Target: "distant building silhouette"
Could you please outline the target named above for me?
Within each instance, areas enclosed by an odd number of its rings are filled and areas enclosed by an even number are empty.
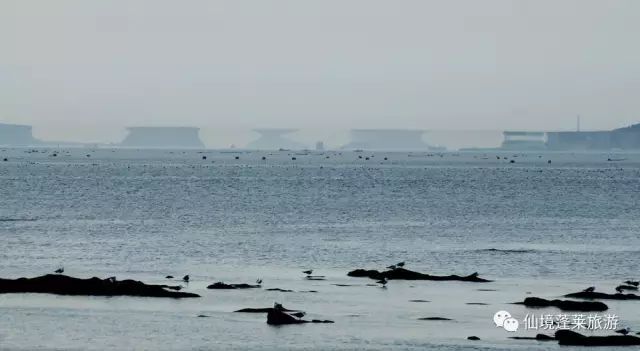
[[[640,124],[636,124],[628,127],[615,129],[610,131],[582,131],[560,132],[547,132],[547,148],[551,150],[609,150],[613,149],[630,150],[640,150]]]
[[[32,126],[26,125],[8,124],[0,123],[0,145],[13,146],[26,146],[40,144],[41,142],[33,137],[32,132]]]
[[[206,147],[199,137],[199,128],[191,127],[131,127],[126,129],[130,132],[119,146],[125,147],[150,148],[183,148],[202,149]]]

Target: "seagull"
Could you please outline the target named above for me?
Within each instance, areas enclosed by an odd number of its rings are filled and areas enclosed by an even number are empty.
[[[257,279],[256,282],[259,286],[260,285],[262,284],[262,279]]]
[[[624,281],[625,284],[627,284],[638,287],[640,284],[640,282],[631,280]]]
[[[404,262],[400,262],[395,265],[398,267],[403,267],[405,266],[405,262],[403,261]]]
[[[185,275],[182,279],[183,281],[188,283],[190,279],[189,275]]]
[[[311,275],[313,272],[313,270],[311,269],[309,270],[308,270],[301,272],[307,275]]]
[[[304,317],[306,314],[305,312],[302,311],[298,312],[297,312],[290,314],[295,317],[300,318]]]
[[[380,284],[381,284],[383,288],[385,288],[387,283],[388,283],[387,279],[384,277],[375,283]]]
[[[387,269],[394,270],[396,269],[396,265],[393,265],[386,267]]]
[[[114,276],[107,278],[107,282],[108,281],[112,283],[115,283],[116,281],[116,277]]]
[[[64,268],[62,267],[61,267],[54,271],[55,273],[60,274],[64,272]]]
[[[591,286],[593,287],[589,287],[583,290],[582,292],[590,293],[595,291],[595,287]]]
[[[631,330],[630,327],[626,327],[615,331],[615,333],[621,334],[626,336],[627,335],[629,334]]]

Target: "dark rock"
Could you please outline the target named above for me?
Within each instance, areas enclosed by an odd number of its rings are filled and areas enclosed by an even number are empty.
[[[272,309],[267,313],[267,324],[272,325],[287,325],[292,324],[315,323],[334,323],[333,321],[325,320],[314,320],[316,319],[310,321],[299,319],[289,314],[282,310],[278,309]]]
[[[239,313],[267,313],[274,309],[271,307],[267,307],[269,308],[246,308],[234,311],[234,312]],[[288,312],[300,312],[302,311],[294,310],[290,310],[282,307],[281,311]]]
[[[546,341],[555,340],[555,338],[554,337],[543,334],[538,334],[534,337],[525,337],[523,336],[509,337],[509,339],[520,340],[531,340]]]
[[[427,303],[431,301],[425,300],[417,299],[415,300],[409,300],[409,302],[420,303]]]
[[[524,300],[525,301],[517,304],[522,304],[528,307],[556,307],[562,310],[567,311],[581,311],[585,312],[594,311],[604,311],[608,310],[608,306],[601,302],[587,302],[581,301],[561,300],[557,299],[551,300],[547,300],[542,298],[534,297],[528,297]]]
[[[448,318],[442,317],[425,317],[421,318],[418,318],[418,320],[429,321],[449,321],[453,320]]]
[[[266,291],[270,291],[287,292],[295,292],[292,290],[277,288],[268,288],[270,289],[266,289]]]
[[[353,277],[365,277],[378,280],[385,278],[389,280],[421,280],[444,281],[456,281],[479,282],[490,282],[492,281],[478,277],[477,272],[467,276],[450,275],[448,276],[438,276],[421,273],[401,268],[397,268],[381,272],[374,270],[357,269],[350,272],[346,275]]]
[[[207,287],[207,289],[221,289],[219,290],[228,289],[246,289],[257,288],[261,288],[261,285],[241,284],[226,284],[222,282],[217,282],[213,284],[212,284]]]
[[[325,276],[313,276],[309,275],[305,277],[307,278],[305,279],[310,280],[326,280]]]
[[[485,303],[469,302],[471,303],[466,303],[466,305],[470,305],[485,306],[490,305],[486,303]]]
[[[640,345],[640,338],[628,335],[625,336],[621,335],[597,336],[586,336],[570,330],[558,330],[555,334],[555,339],[558,340],[560,345],[583,346],[623,346]]]
[[[573,298],[590,299],[600,299],[621,300],[640,300],[640,296],[633,294],[624,294],[620,293],[612,294],[597,292],[590,292],[580,291],[582,292],[573,293],[565,295],[565,297]]]
[[[62,295],[110,296],[129,296],[183,298],[190,297],[200,297],[199,295],[191,293],[172,291],[167,290],[161,285],[150,285],[134,280],[124,280],[120,281],[113,279],[102,279],[95,277],[87,279],[81,279],[59,274],[51,274],[33,278],[4,279],[0,279],[0,293],[46,293]]]
[[[616,287],[616,290],[630,290],[637,291],[640,289],[636,286],[632,285],[618,285],[620,286]]]
[[[480,338],[476,336],[470,336],[466,338],[468,339],[466,340],[479,341],[480,339]]]

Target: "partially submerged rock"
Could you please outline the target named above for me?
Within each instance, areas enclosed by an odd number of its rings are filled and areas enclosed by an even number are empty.
[[[608,306],[601,302],[580,301],[562,300],[557,299],[551,300],[547,300],[542,298],[534,297],[528,297],[524,300],[525,301],[517,304],[522,304],[528,307],[556,307],[562,310],[567,311],[581,311],[585,312],[596,311],[604,311],[608,310]]]
[[[475,341],[479,341],[480,339],[479,337],[475,336],[471,336],[467,337],[467,340]]]
[[[113,278],[103,279],[95,277],[87,279],[81,279],[59,274],[51,274],[32,278],[4,279],[0,279],[0,293],[46,293],[62,295],[108,296],[164,297],[175,298],[200,297],[199,295],[191,293],[166,290],[164,285],[150,285],[134,280],[125,280],[119,281]]]
[[[453,320],[448,318],[442,317],[425,317],[421,318],[418,318],[418,320],[429,321],[449,321]]]
[[[586,336],[570,330],[560,330],[555,333],[555,339],[558,340],[560,345],[583,346],[625,346],[640,345],[640,338],[628,335],[591,336]]]
[[[273,307],[269,307],[267,308],[246,308],[234,311],[234,312],[239,313],[267,313],[275,309]],[[299,312],[303,312],[299,310],[291,310],[283,307],[279,310],[286,312],[293,312],[291,313]]]
[[[222,290],[227,289],[246,289],[257,288],[261,288],[261,285],[241,284],[226,284],[223,282],[217,282],[208,286],[207,285],[207,289],[218,289]]]
[[[621,300],[640,300],[640,296],[633,294],[624,294],[620,293],[612,294],[590,291],[582,291],[565,295],[565,297],[573,298],[588,299],[600,299]]]
[[[385,278],[389,280],[421,280],[444,281],[455,281],[478,282],[491,282],[491,280],[484,279],[479,277],[477,272],[466,276],[451,275],[445,276],[438,276],[421,273],[401,268],[396,268],[381,272],[376,270],[355,269],[346,275],[353,277],[365,277],[378,280]]]
[[[522,337],[524,336],[509,337],[510,339],[519,340],[531,340],[546,341],[555,340],[555,337],[543,334],[538,334],[534,337]]]
[[[310,321],[297,318],[291,315],[280,309],[272,308],[267,314],[267,324],[272,325],[284,325],[293,324],[316,323],[334,323],[333,321],[327,320],[314,320],[316,319]]]
[[[268,288],[270,289],[266,289],[266,291],[270,291],[285,292],[294,292],[293,290],[277,288]]]

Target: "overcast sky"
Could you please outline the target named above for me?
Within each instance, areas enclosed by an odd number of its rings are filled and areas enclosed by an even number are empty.
[[[259,0],[251,1],[179,0],[0,0],[0,121],[34,125],[37,136],[50,139],[113,141],[122,137],[122,127],[130,125],[190,125],[204,127],[212,139],[233,140],[232,132],[257,127],[291,127],[323,132],[352,128],[494,129],[574,129],[577,114],[581,114],[584,129],[612,128],[640,121],[640,0],[414,0]]]

